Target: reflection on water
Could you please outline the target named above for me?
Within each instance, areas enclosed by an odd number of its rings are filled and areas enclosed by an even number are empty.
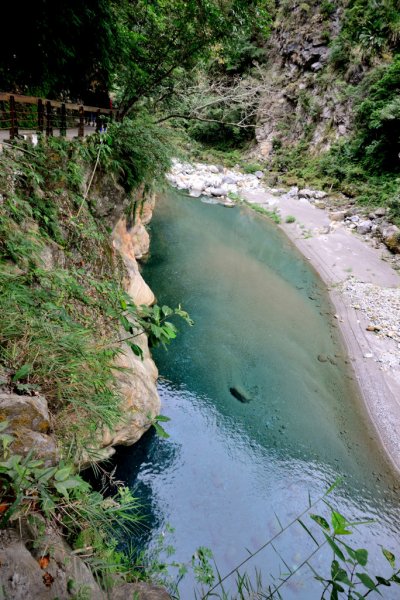
[[[321,283],[303,259],[273,225],[248,210],[207,205],[172,192],[159,205],[153,221],[152,258],[146,266],[145,276],[161,302],[173,305],[181,302],[195,321],[193,329],[185,328],[167,354],[157,351],[156,358],[162,377],[159,388],[165,414],[172,418],[166,427],[171,437],[167,440],[148,434],[136,447],[119,452],[117,477],[126,480],[148,507],[150,529],[144,531],[140,543],[149,547],[168,522],[175,528],[173,541],[177,560],[187,561],[199,545],[212,547],[220,572],[227,572],[277,532],[277,514],[284,525],[308,506],[309,494],[313,500],[321,496],[340,473],[345,483],[332,494],[335,502],[346,515],[379,518],[380,523],[358,531],[359,543],[377,547],[378,542],[396,550],[399,513],[391,473],[375,441],[375,436],[361,408],[330,313],[331,309]],[[291,527],[279,541],[280,548],[263,550],[246,565],[249,571],[259,568],[265,576],[279,568],[278,551],[293,568],[301,563],[313,542],[299,525]],[[305,568],[284,590],[284,598],[317,598],[311,571]],[[229,393],[232,386],[244,391],[251,401],[243,404]],[[193,597],[191,578],[183,586],[182,599]],[[317,555],[314,565],[325,559]]]

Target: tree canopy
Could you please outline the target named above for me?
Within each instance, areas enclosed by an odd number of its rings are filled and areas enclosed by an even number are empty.
[[[2,56],[0,64],[0,88],[5,91],[14,91],[57,98],[63,96],[83,98],[95,89],[106,90],[111,86],[112,75],[118,56],[118,46],[114,43],[116,39],[117,27],[111,3],[107,0],[37,0],[33,2],[24,3],[19,12],[12,3],[6,3],[3,7]]]
[[[114,88],[117,92],[123,114],[127,114],[142,98],[155,93],[159,85],[171,81],[176,69],[188,69],[218,46],[232,46],[249,31],[265,31],[268,25],[267,0],[61,0],[56,3],[49,0],[38,0],[24,5],[24,10],[17,15],[9,4],[4,9],[4,22],[14,24],[3,31],[3,50],[0,68],[0,87],[5,91],[16,91],[52,97],[80,98],[89,101]]]

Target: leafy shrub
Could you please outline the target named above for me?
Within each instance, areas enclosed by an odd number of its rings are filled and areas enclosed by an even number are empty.
[[[358,45],[362,48],[364,59],[366,62],[375,55],[380,55],[387,50],[396,49],[399,40],[400,16],[397,0],[388,0],[384,2],[375,2],[375,0],[355,0],[348,3],[342,19],[342,27],[332,49],[331,56],[331,61],[335,68],[340,70],[347,66],[352,48]]]
[[[173,149],[171,142],[173,131],[156,124],[142,112],[135,119],[125,118],[123,122],[113,122],[108,125],[106,134],[101,135],[102,146],[99,146],[99,136],[91,136],[87,143],[87,148],[90,156],[95,159],[98,151],[100,158],[100,164],[104,171],[113,171],[128,193],[142,186],[151,187],[156,181],[160,182],[169,168]]]
[[[243,168],[244,173],[249,174],[253,174],[258,171],[263,171],[264,167],[265,166],[259,163],[245,163],[242,168]]]
[[[399,156],[400,148],[400,102],[398,96],[400,85],[400,56],[396,56],[392,63],[376,71],[365,84],[362,90],[366,96],[357,102],[355,107],[356,117],[356,134],[353,144],[354,156],[363,163],[368,170],[376,172],[383,170],[400,170]]]
[[[55,466],[45,466],[44,461],[36,458],[31,452],[26,457],[11,453],[9,447],[14,438],[5,432],[9,423],[3,420],[0,424],[0,501],[2,526],[9,526],[16,522],[26,519],[37,534],[36,544],[40,543],[40,538],[50,524],[61,532],[76,551],[85,548],[86,560],[103,585],[107,588],[107,574],[127,571],[130,567],[128,561],[121,553],[116,551],[118,534],[131,535],[142,520],[138,503],[127,488],[120,486],[115,496],[106,498],[94,490],[76,471],[76,467],[72,464],[62,462]],[[46,546],[49,553],[52,549]]]
[[[329,18],[335,11],[335,4],[329,0],[323,0],[321,4],[321,13],[324,17],[325,18]]]

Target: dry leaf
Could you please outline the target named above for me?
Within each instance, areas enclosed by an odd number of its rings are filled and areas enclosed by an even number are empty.
[[[38,559],[38,562],[41,569],[47,569],[48,566],[50,561],[49,555],[45,555]]]
[[[50,588],[54,581],[54,579],[50,573],[46,572],[43,576],[43,581],[46,587]]]

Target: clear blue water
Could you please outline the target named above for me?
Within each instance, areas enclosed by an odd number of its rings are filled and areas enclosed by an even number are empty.
[[[159,384],[163,413],[172,419],[165,427],[171,438],[163,440],[150,432],[135,446],[117,453],[117,477],[127,482],[147,508],[148,527],[132,542],[150,550],[169,523],[176,531],[166,539],[176,548],[175,560],[188,561],[199,545],[212,548],[220,573],[225,574],[278,531],[277,517],[285,525],[306,507],[310,498],[318,499],[340,474],[344,481],[329,498],[348,518],[371,517],[380,522],[358,529],[353,543],[368,546],[378,574],[385,571],[380,561],[379,543],[398,551],[399,515],[397,484],[363,409],[341,343],[324,286],[309,265],[272,222],[246,208],[227,209],[169,191],[158,203],[151,226],[152,234],[151,256],[143,273],[161,303],[173,306],[181,303],[195,321],[193,329],[179,323],[180,335],[167,352],[158,349],[154,354],[161,376]],[[299,565],[314,545],[300,526],[295,525],[279,538],[277,549],[292,568]],[[319,598],[319,588],[307,566],[282,591],[284,598]],[[270,574],[278,576],[282,561],[270,546],[246,563],[246,571],[261,570],[264,580],[270,582]],[[181,585],[181,599],[194,599],[194,578],[189,574]],[[250,403],[241,403],[230,394],[229,387],[239,387],[250,397]],[[330,552],[319,552],[312,564],[323,569],[331,558]],[[327,515],[322,503],[314,511]],[[320,363],[320,354],[333,360]]]

